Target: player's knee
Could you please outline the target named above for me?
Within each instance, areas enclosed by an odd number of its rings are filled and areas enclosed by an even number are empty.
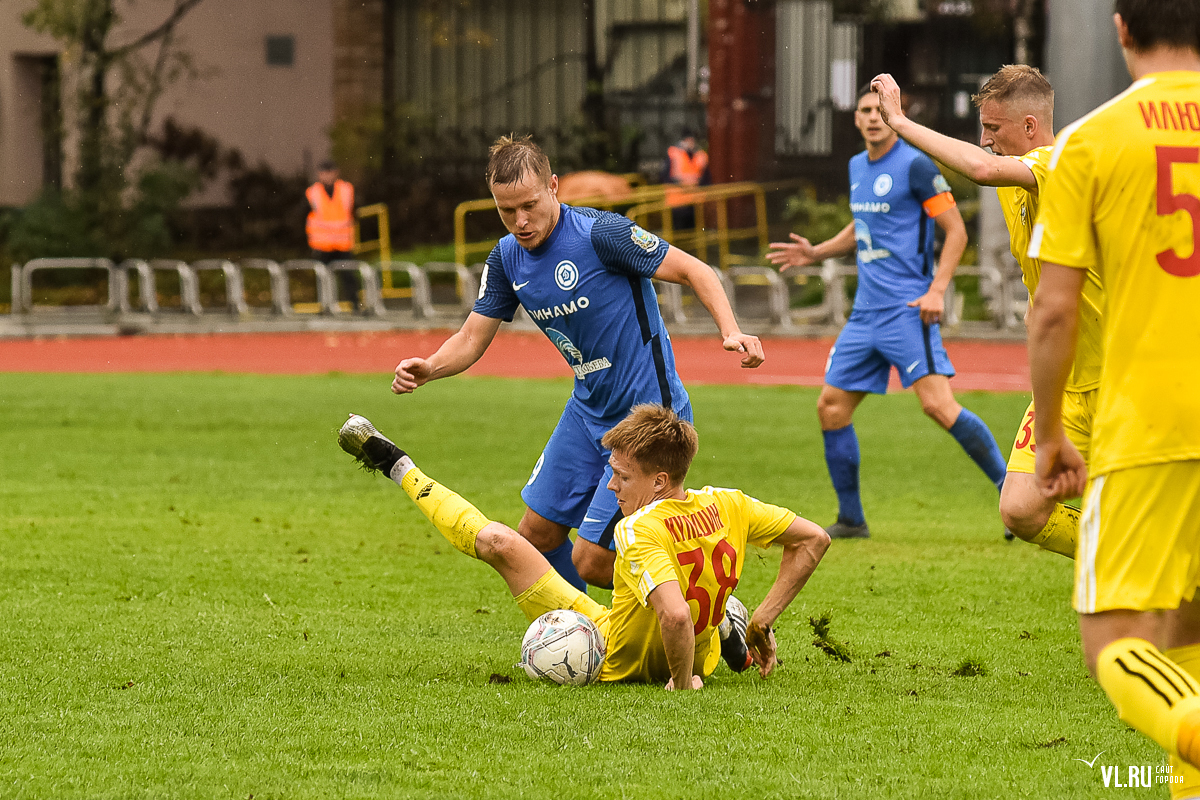
[[[839,401],[830,398],[822,394],[818,400],[817,407],[819,422],[822,430],[838,430],[852,423],[852,409]]]
[[[962,408],[952,397],[948,399],[938,396],[922,396],[920,399],[923,412],[942,427],[947,430],[952,427],[962,409]]]
[[[572,559],[577,572],[584,581],[594,586],[607,587],[612,585],[614,568],[615,554],[607,549],[596,546],[590,547],[580,546],[578,542],[572,554]]]
[[[479,559],[489,564],[493,564],[510,561],[521,537],[518,533],[505,525],[493,522],[481,529],[475,538],[475,552]]]
[[[1007,480],[1005,487],[1000,496],[999,511],[1003,525],[1016,536],[1027,541],[1031,539],[1045,527],[1053,510],[1053,503],[1047,503],[1041,496],[1031,497],[1021,491],[1011,491]],[[1014,485],[1018,482],[1012,481]]]
[[[562,545],[566,540],[570,530],[566,527],[542,518],[534,512],[528,509],[519,524],[518,529],[519,534],[543,553],[551,551]]]

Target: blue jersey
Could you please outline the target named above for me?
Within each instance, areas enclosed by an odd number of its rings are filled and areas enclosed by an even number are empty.
[[[933,218],[954,205],[949,185],[930,158],[901,139],[878,161],[871,161],[865,151],[853,157],[849,163],[851,209],[853,213],[857,248],[858,280],[854,310],[863,311],[900,307],[926,294],[934,272],[934,225]]]
[[[474,311],[484,316],[510,321],[520,304],[560,352],[575,374],[574,397],[597,421],[616,423],[636,404],[654,402],[680,412],[689,400],[676,371],[673,353],[651,279],[666,256],[669,245],[620,214],[562,205],[560,219],[546,241],[533,250],[526,250],[510,235],[504,237],[488,256]]]

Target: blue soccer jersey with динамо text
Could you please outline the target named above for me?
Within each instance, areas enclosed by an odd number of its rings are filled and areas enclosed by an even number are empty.
[[[624,217],[610,212],[561,205],[560,219],[545,242],[531,251],[520,246],[512,235],[505,236],[488,256],[474,312],[510,322],[519,304],[562,354],[575,374],[574,397],[596,420],[618,422],[638,403],[654,402],[679,411],[688,404],[688,396],[676,372],[673,353],[651,278],[665,258],[669,245]]]
[[[857,248],[858,278],[854,310],[867,311],[901,307],[928,292],[934,270],[934,217],[955,205],[948,185],[931,158],[899,139],[888,153],[872,162],[865,151],[854,156],[849,163],[851,209],[853,213]]]

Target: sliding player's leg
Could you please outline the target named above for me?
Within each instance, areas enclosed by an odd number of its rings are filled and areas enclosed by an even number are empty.
[[[451,545],[464,554],[485,562],[500,575],[528,618],[532,621],[546,611],[557,608],[571,608],[594,618],[602,616],[603,608],[572,587],[552,569],[545,557],[529,542],[507,526],[488,519],[464,498],[425,475],[405,452],[376,430],[368,420],[360,416],[352,415],[339,432],[339,445],[369,469],[381,471],[400,486]]]

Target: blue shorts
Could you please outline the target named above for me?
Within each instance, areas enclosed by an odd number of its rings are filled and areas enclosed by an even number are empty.
[[[939,324],[927,325],[921,322],[919,309],[906,306],[875,311],[854,311],[831,349],[825,372],[825,383],[845,391],[886,394],[891,366],[896,367],[902,386],[907,389],[917,380],[931,374],[953,376],[955,372],[941,340]]]
[[[576,529],[580,537],[614,551],[613,533],[616,523],[623,517],[613,493],[607,486],[613,475],[608,460],[610,453],[601,443],[601,439],[615,423],[601,423],[580,410],[573,396],[568,402],[559,422],[546,445],[521,493],[522,499],[530,509],[550,521]],[[683,419],[692,421],[691,402],[675,412]]]

